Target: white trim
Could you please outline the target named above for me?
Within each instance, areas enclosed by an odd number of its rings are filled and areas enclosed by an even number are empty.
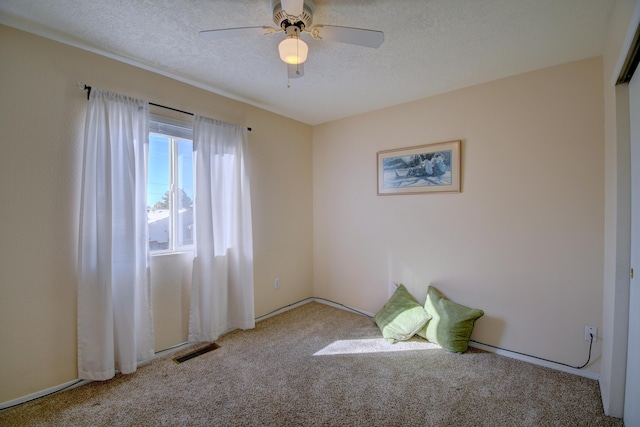
[[[615,86],[623,67],[632,45],[635,34],[640,23],[640,1],[638,1],[635,8],[628,27],[626,36],[620,50],[615,68],[614,68],[612,76],[610,76],[612,85]]]
[[[216,87],[191,79],[183,77],[173,73],[162,70],[154,66],[150,65],[115,54],[87,45],[84,41],[73,38],[58,32],[23,20],[8,16],[4,16],[0,14],[0,24],[4,25],[51,40],[99,55],[129,65],[157,74],[161,75],[198,88],[227,98],[254,106],[270,112],[288,117],[286,112],[272,106],[234,94]]]
[[[375,314],[364,311],[353,309],[353,308],[340,304],[328,300],[315,298],[310,298],[315,302],[316,302],[337,308],[341,309],[358,314],[363,314],[369,317],[373,318]]]
[[[470,342],[469,346],[507,357],[541,366],[548,367],[560,371],[599,381],[600,375],[594,372],[581,370],[529,356],[501,349],[497,349],[477,342]],[[373,318],[374,314],[365,311],[357,310],[335,302],[320,298],[310,297],[256,318],[258,322],[293,309],[312,302],[316,302],[336,308]],[[89,380],[75,380],[70,382],[0,404],[0,410],[6,409],[47,395],[74,388],[92,382]],[[186,342],[155,353],[151,359],[138,363],[139,366],[157,358],[162,357],[193,343]]]
[[[287,306],[281,308],[264,315],[256,317],[256,321],[261,321],[274,316],[285,312],[290,310],[301,306],[311,302],[315,302],[330,306],[336,308],[351,312],[357,314],[365,315],[372,318],[374,314],[361,310],[357,310],[352,308],[326,299],[313,297],[310,297],[305,299]]]
[[[480,343],[470,341],[469,346],[489,352],[514,359],[526,362],[564,372],[599,381],[600,377],[598,373],[586,370],[578,369],[553,362],[526,355],[521,354],[507,350],[499,349]],[[353,309],[340,304],[325,300],[313,298],[309,298],[311,300],[344,310],[367,315],[373,318],[373,314]]]
[[[290,310],[301,306],[311,302],[315,299],[312,298],[308,298],[292,304],[275,310],[271,312],[261,316],[256,317],[255,321],[261,321]]]
[[[193,139],[193,124],[189,122],[174,119],[154,114],[150,114],[149,133],[154,133],[159,135],[170,136],[175,138],[186,139],[192,141]]]
[[[93,380],[77,379],[56,386],[27,395],[21,397],[16,399],[1,403],[0,404],[0,411],[6,409],[43,397],[60,392],[72,389],[91,382]],[[137,368],[153,360],[174,352],[181,349],[186,346],[196,344],[194,343],[185,342],[157,352],[149,359],[137,363]],[[120,372],[116,370],[116,374]]]
[[[600,377],[598,373],[578,369],[553,362],[526,355],[521,354],[507,350],[499,349],[476,342],[470,342],[469,346],[510,358],[526,362],[564,372],[599,381]]]
[[[183,343],[175,345],[166,349],[156,352],[152,358],[147,360],[148,361],[141,362],[137,365],[139,366],[150,361],[164,356],[170,354],[187,346],[197,344],[193,342],[183,342]]]
[[[15,399],[6,402],[0,403],[0,410],[7,409],[27,402],[33,400],[52,394],[65,390],[69,390],[88,383],[93,382],[90,380],[74,380],[43,390]]]

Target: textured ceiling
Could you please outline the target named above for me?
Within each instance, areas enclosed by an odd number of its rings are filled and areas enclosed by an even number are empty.
[[[614,0],[315,0],[313,23],[363,28],[383,31],[386,39],[380,48],[375,49],[303,37],[310,47],[304,77],[292,80],[288,89],[286,65],[280,61],[277,50],[282,34],[212,41],[202,40],[197,33],[202,30],[236,27],[273,25],[271,0],[0,0],[0,19],[1,23],[148,68],[200,87],[280,114],[313,125],[533,70],[600,55],[603,51]]]

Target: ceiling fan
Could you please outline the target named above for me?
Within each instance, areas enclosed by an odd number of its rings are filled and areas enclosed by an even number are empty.
[[[303,64],[307,60],[308,50],[308,45],[300,38],[303,33],[309,34],[314,39],[340,42],[373,48],[377,48],[384,42],[384,33],[379,31],[349,27],[326,25],[312,25],[314,6],[312,0],[272,0],[273,14],[273,21],[278,27],[264,26],[219,29],[200,31],[200,36],[206,40],[218,40],[237,37],[267,35],[284,32],[286,36],[279,44],[279,52],[281,60],[287,64],[289,78],[301,77],[304,73]]]

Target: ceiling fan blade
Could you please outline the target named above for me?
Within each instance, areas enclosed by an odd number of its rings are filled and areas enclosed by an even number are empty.
[[[384,41],[384,33],[380,31],[371,30],[348,27],[325,25],[316,25],[311,28],[311,35],[316,39],[333,41],[352,44],[374,48],[378,48]]]
[[[288,75],[289,79],[299,78],[304,76],[304,64],[292,65],[294,64],[287,64]]]
[[[281,0],[281,6],[284,11],[289,15],[294,16],[299,16],[302,14],[304,5],[304,0]]]
[[[257,27],[246,27],[222,29],[199,31],[200,37],[206,40],[217,40],[240,37],[266,35],[278,31],[273,28],[268,26],[261,26]]]

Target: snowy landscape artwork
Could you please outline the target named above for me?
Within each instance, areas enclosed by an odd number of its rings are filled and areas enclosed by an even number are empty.
[[[442,143],[432,144],[414,147],[382,151],[377,153],[378,161],[378,195],[438,192],[460,192],[460,141],[451,141]]]

